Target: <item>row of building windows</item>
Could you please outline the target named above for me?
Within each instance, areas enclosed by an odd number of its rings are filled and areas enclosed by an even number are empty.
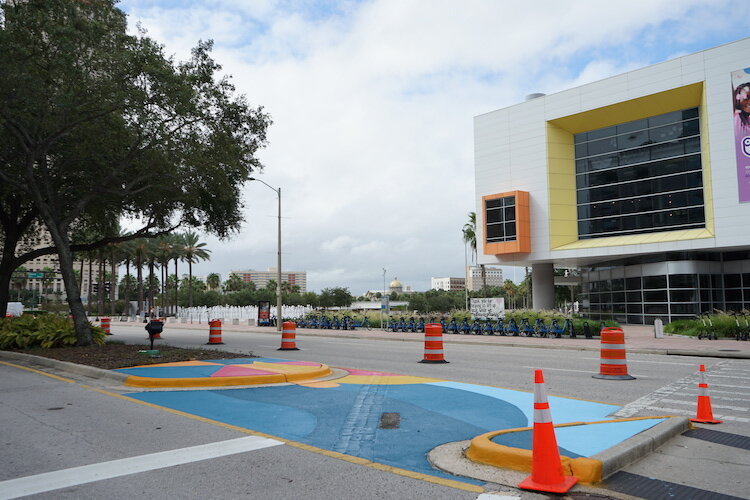
[[[581,133],[574,135],[574,141],[576,156],[582,158],[612,151],[619,151],[634,148],[645,145],[669,141],[679,138],[698,135],[700,129],[698,107],[679,111],[668,113]]]
[[[702,188],[702,174],[701,170],[697,170],[669,175],[649,178],[639,180],[607,185],[602,187],[591,187],[579,189],[577,193],[578,204],[583,204],[601,201],[607,201],[630,198],[640,196],[661,195],[676,191],[691,189]]]
[[[701,188],[658,195],[638,197],[583,205],[578,205],[577,210],[579,219],[588,219],[597,217],[605,217],[673,209],[678,207],[703,206],[703,192]]]
[[[516,240],[516,203],[515,196],[507,196],[486,201],[485,217],[486,225],[486,241],[489,243],[512,241]]]
[[[697,229],[705,227],[705,218],[703,205],[698,207],[686,208],[649,213],[588,220],[579,220],[578,224],[579,238],[582,239],[629,234],[639,234],[671,230]]]
[[[593,172],[582,173],[576,175],[576,187],[579,189],[625,183],[642,179],[697,171],[701,171],[701,162],[700,155],[692,153],[690,155],[625,167],[619,167]]]
[[[595,281],[583,284],[582,302],[585,315],[594,320],[613,319],[620,322],[642,324],[652,324],[654,319],[659,318],[665,323],[682,318],[691,318],[702,312],[717,309],[728,311],[739,311],[750,308],[750,273],[743,274],[685,274],[648,276]]]

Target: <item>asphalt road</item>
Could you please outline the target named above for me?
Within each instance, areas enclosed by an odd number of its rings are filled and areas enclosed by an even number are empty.
[[[421,376],[532,391],[534,369],[544,369],[548,394],[603,402],[624,406],[622,411],[637,416],[694,411],[695,394],[692,378],[701,362],[709,370],[715,414],[725,414],[727,418],[720,431],[750,435],[747,415],[750,404],[750,361],[637,354],[628,354],[629,372],[638,379],[631,381],[610,381],[590,378],[598,369],[598,352],[456,344],[446,344],[446,365],[421,364],[423,346],[418,342],[298,336],[299,351],[278,351],[278,334],[224,332],[221,348],[264,356],[315,361],[337,366]],[[0,364],[0,424],[2,443],[0,481],[137,456],[149,463],[149,455],[167,450],[183,450],[179,455],[190,457],[199,452],[190,447],[248,436],[239,430],[189,418],[119,398],[115,392],[101,392],[84,385],[67,382]],[[478,492],[468,492],[329,457],[290,445],[275,445],[213,458],[72,486],[36,495],[32,498],[132,498],[133,494],[154,498],[176,497],[249,498],[478,498]],[[625,470],[747,499],[746,477],[750,467],[746,450],[680,436],[650,456],[630,466]],[[202,348],[207,340],[206,328],[190,330],[167,329],[162,342]],[[131,343],[143,341],[146,333],[139,327],[113,325],[114,338]],[[78,476],[104,473],[86,468]],[[112,467],[119,470],[133,465],[115,462]],[[156,462],[170,464],[170,457],[156,457]],[[0,498],[13,498],[6,493],[0,482]]]

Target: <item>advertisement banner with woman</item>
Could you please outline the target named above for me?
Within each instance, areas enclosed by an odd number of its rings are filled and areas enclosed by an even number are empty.
[[[735,144],[739,195],[739,202],[750,202],[750,68],[731,72],[734,117]]]

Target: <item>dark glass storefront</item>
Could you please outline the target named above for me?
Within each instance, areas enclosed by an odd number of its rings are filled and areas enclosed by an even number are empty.
[[[587,269],[583,274],[581,309],[586,316],[596,320],[613,319],[621,323],[640,324],[652,324],[659,317],[665,324],[676,319],[692,318],[701,312],[714,310],[733,311],[750,310],[750,252],[713,253],[697,252],[677,252],[609,262]]]

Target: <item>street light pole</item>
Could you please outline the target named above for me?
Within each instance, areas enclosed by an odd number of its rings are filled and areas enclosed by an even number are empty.
[[[282,309],[283,305],[282,300],[282,275],[281,250],[282,246],[281,239],[281,188],[275,188],[268,184],[263,180],[251,177],[249,181],[257,181],[262,183],[277,193],[278,203],[277,232],[277,321],[277,331],[282,332]]]

